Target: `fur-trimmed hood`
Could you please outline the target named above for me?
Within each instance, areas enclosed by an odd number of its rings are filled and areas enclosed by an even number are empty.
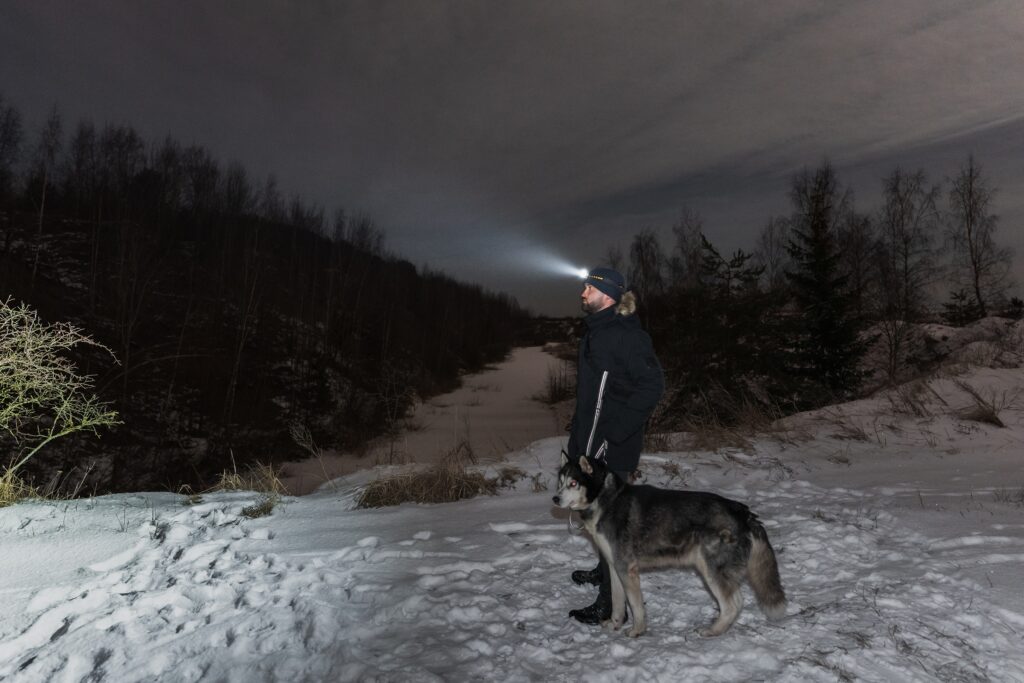
[[[627,291],[616,305],[615,310],[617,315],[631,315],[635,313],[637,308],[636,297],[632,291]]]

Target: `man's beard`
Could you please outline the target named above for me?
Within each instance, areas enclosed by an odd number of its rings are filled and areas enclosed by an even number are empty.
[[[592,314],[604,309],[601,308],[601,303],[596,301],[589,301],[585,299],[581,299],[581,308],[585,314]]]

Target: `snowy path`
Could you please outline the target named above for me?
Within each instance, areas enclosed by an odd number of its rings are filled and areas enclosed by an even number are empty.
[[[389,464],[407,462],[427,463],[436,462],[461,444],[467,444],[479,462],[493,462],[540,439],[564,434],[568,416],[560,416],[549,406],[534,399],[545,385],[550,368],[557,368],[560,361],[539,346],[514,348],[507,359],[478,373],[464,376],[462,386],[449,393],[433,397],[424,403],[419,403],[406,423],[408,427],[395,437],[378,439],[364,455],[326,453],[322,458],[285,463],[282,481],[288,491],[298,495],[307,494],[331,479],[382,463]]]
[[[352,481],[341,491],[288,499],[269,518],[247,519],[240,510],[254,501],[254,494],[210,494],[200,504],[184,507],[182,496],[113,496],[77,504],[62,516],[60,505],[30,504],[0,510],[2,576],[30,571],[18,561],[41,544],[66,547],[65,565],[33,582],[31,575],[4,589],[12,609],[0,620],[0,681],[733,680],[1024,681],[1024,599],[1000,601],[969,571],[987,563],[1019,563],[1024,556],[1023,516],[1018,508],[989,505],[971,522],[977,534],[943,535],[935,514],[964,518],[963,510],[932,514],[931,527],[920,530],[919,519],[906,520],[890,490],[820,486],[799,475],[780,480],[778,470],[736,465],[716,454],[646,457],[644,467],[650,482],[680,484],[663,462],[677,464],[690,488],[711,488],[748,502],[763,518],[779,554],[791,616],[769,625],[751,601],[730,633],[704,640],[695,630],[714,618],[714,606],[695,574],[671,571],[644,574],[649,634],[635,641],[566,619],[567,609],[590,602],[594,590],[572,585],[567,574],[593,561],[589,543],[568,533],[562,513],[551,506],[552,490],[533,492],[528,478],[502,494],[448,505],[408,506],[363,512],[351,509]],[[550,479],[561,441],[542,440],[519,454],[512,463]],[[75,545],[91,555],[74,562]]]

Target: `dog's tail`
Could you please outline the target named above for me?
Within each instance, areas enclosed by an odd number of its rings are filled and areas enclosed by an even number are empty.
[[[747,576],[761,610],[770,619],[779,619],[785,615],[787,601],[782,586],[775,554],[764,528],[760,521],[754,518],[750,520],[750,528],[752,545],[747,564]]]

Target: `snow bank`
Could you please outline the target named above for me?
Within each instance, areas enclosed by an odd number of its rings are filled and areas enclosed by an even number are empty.
[[[260,499],[254,493],[207,494],[195,505],[173,494],[118,495],[64,503],[27,503],[0,510],[0,561],[5,609],[0,618],[0,681],[111,681],[533,680],[1024,681],[1024,407],[1016,398],[1024,384],[1024,369],[963,367],[861,400],[788,418],[782,431],[753,441],[750,449],[646,454],[640,468],[650,483],[716,491],[748,503],[763,519],[779,559],[790,612],[780,622],[768,623],[745,590],[747,607],[733,628],[721,638],[703,639],[697,631],[715,618],[714,603],[694,573],[672,570],[644,574],[649,633],[635,640],[570,620],[567,611],[591,602],[595,591],[570,583],[572,569],[593,566],[594,553],[586,538],[570,533],[564,512],[551,503],[554,470],[565,438],[539,439],[507,458],[528,475],[512,491],[452,504],[355,510],[353,495],[376,471],[362,471],[337,479],[310,496],[284,498],[269,517],[249,519],[241,511]],[[999,409],[1002,428],[965,417],[973,399],[966,386],[982,397],[1005,398]]]
[[[1024,603],[1019,568],[1024,555],[1024,514],[1020,506],[994,498],[995,487],[1012,482],[1006,445],[1024,433],[1018,416],[1011,431],[987,427],[953,437],[957,455],[910,438],[906,429],[899,444],[843,440],[820,430],[814,439],[796,445],[762,441],[750,452],[661,454],[644,457],[642,469],[650,482],[685,481],[748,502],[764,521],[777,551],[791,610],[781,622],[769,624],[747,597],[747,608],[731,631],[717,640],[701,638],[696,631],[714,618],[714,604],[695,574],[681,571],[651,572],[642,577],[650,619],[648,635],[635,640],[567,619],[567,610],[590,602],[594,590],[573,585],[567,574],[594,561],[586,538],[569,534],[564,512],[551,506],[552,489],[535,491],[529,479],[500,495],[445,505],[410,505],[371,511],[351,509],[352,480],[339,480],[338,489],[286,500],[268,517],[248,520],[240,512],[256,495],[217,493],[190,507],[174,495],[112,496],[75,504],[28,504],[0,510],[4,552],[0,561],[8,607],[0,624],[0,679],[15,681],[74,681],[571,680],[1024,680]],[[551,485],[561,439],[533,443],[509,461]],[[792,474],[762,464],[783,460]],[[828,458],[842,448],[847,462]]]

